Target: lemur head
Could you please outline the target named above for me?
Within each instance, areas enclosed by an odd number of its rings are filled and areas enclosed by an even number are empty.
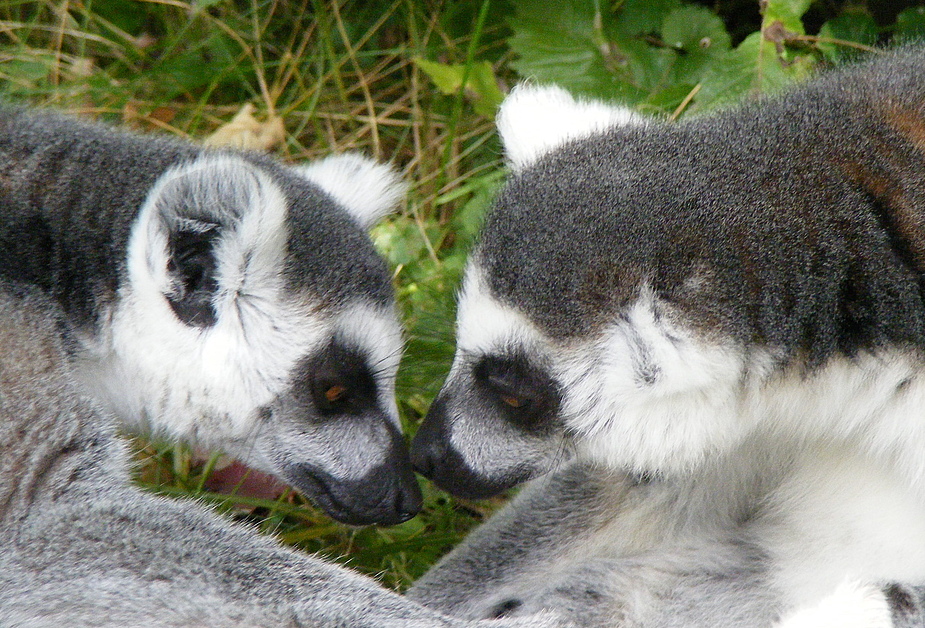
[[[415,468],[449,491],[469,497],[484,497],[546,472],[574,453],[612,467],[646,473],[684,470],[739,439],[747,428],[731,408],[742,367],[741,353],[728,336],[707,331],[722,328],[721,305],[710,306],[711,269],[695,252],[701,244],[695,224],[677,230],[665,217],[691,181],[674,188],[660,185],[668,169],[679,167],[670,141],[663,151],[642,148],[660,145],[659,133],[672,133],[672,126],[645,121],[623,108],[575,100],[555,87],[521,87],[501,107],[498,124],[513,173],[483,227],[482,237],[468,264],[459,302],[456,355],[449,375],[411,446]],[[690,235],[691,244],[677,241]]]
[[[127,422],[156,433],[226,451],[291,483],[337,519],[353,524],[401,522],[417,513],[422,502],[401,433],[393,393],[402,342],[388,270],[364,231],[399,202],[404,189],[392,170],[355,155],[336,156],[296,170],[254,156],[207,152],[164,173],[149,192],[131,231],[124,279],[104,330],[88,358],[90,379]]]

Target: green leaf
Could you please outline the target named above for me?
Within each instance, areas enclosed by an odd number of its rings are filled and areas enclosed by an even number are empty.
[[[906,9],[898,14],[896,20],[896,28],[894,32],[894,41],[900,43],[910,41],[925,40],[925,6],[919,6]]]
[[[614,33],[619,36],[633,36],[657,33],[661,27],[665,16],[682,6],[680,0],[625,0],[617,9],[616,18],[614,22]]]
[[[487,60],[472,65],[467,82],[467,93],[472,100],[475,112],[490,119],[494,118],[496,110],[503,100],[504,96],[499,87],[492,65]]]
[[[413,61],[434,83],[437,88],[445,95],[453,95],[461,88],[465,67],[461,64],[443,64],[416,57]]]
[[[812,0],[767,0],[763,13],[763,22],[762,29],[766,28],[776,21],[780,21],[786,29],[800,35],[805,35],[805,30],[802,22],[802,18],[811,4]]]
[[[838,62],[857,55],[861,50],[841,42],[849,42],[869,46],[875,45],[878,37],[878,28],[873,18],[866,12],[853,11],[844,13],[823,24],[819,32],[820,41],[818,47],[829,60]]]
[[[503,95],[499,87],[492,65],[488,62],[484,61],[472,64],[466,77],[466,66],[462,64],[443,64],[416,57],[414,62],[434,83],[441,92],[446,95],[452,95],[458,92],[464,79],[466,80],[466,94],[473,103],[476,112],[488,118],[493,118],[496,110],[503,99]]]
[[[729,49],[731,41],[722,20],[708,9],[697,6],[687,6],[671,12],[664,19],[661,30],[662,41],[673,48],[685,51],[688,54],[707,54],[712,51]]]
[[[666,16],[661,29],[662,41],[674,50],[679,52],[675,61],[671,78],[671,83],[698,83],[705,71],[720,57],[730,50],[731,39],[721,19],[705,7],[688,6],[676,10]]]
[[[734,50],[729,52],[711,68],[702,81],[702,88],[695,98],[695,104],[690,111],[701,111],[733,103],[748,97],[752,98],[773,93],[795,81],[807,77],[814,63],[813,57],[803,56],[787,61],[780,58],[775,44],[763,38],[761,33],[752,33]]]
[[[625,101],[636,101],[645,94],[631,81],[633,77],[626,58],[610,44],[605,34],[612,31],[612,15],[596,13],[594,3],[587,0],[564,0],[551,3],[544,0],[520,0],[516,6],[516,15],[508,21],[513,31],[508,43],[519,58],[510,64],[524,77],[558,84],[575,93],[601,98],[619,98]]]
[[[670,113],[674,112],[696,87],[695,85],[681,83],[672,85],[660,91],[655,92],[645,99],[638,107],[640,113]]]

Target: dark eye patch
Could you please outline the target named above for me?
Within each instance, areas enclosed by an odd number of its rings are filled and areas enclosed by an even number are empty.
[[[530,429],[549,427],[556,422],[560,401],[560,394],[557,383],[543,370],[533,366],[524,358],[513,356],[485,356],[478,361],[473,370],[476,385],[491,399],[503,414],[517,424]]]
[[[349,415],[357,415],[377,407],[377,389],[375,379],[362,353],[358,350],[343,345],[336,341],[332,341],[323,349],[306,360],[299,370],[296,384],[292,393],[304,403],[311,403],[320,416]]]

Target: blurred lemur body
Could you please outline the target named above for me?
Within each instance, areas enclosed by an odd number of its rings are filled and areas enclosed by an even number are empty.
[[[502,105],[498,125],[514,172],[489,216],[467,269],[459,306],[457,352],[450,374],[411,446],[414,466],[452,492],[479,498],[544,474],[413,588],[409,596],[445,611],[480,617],[514,615],[556,606],[587,626],[920,626],[925,578],[925,48],[909,48],[823,76],[783,96],[675,124],[647,121],[622,108],[575,100],[558,88],[523,86]]]
[[[114,435],[113,422],[75,381],[69,339],[60,333],[70,322],[55,302],[36,289],[0,281],[0,570],[0,623],[6,628],[76,627],[191,628],[195,627],[444,628],[484,625],[443,616],[382,588],[371,579],[289,549],[247,527],[231,523],[197,503],[154,496],[133,486],[129,476],[130,456],[123,442]],[[531,618],[496,625],[547,628],[562,625],[549,619]]]
[[[388,272],[363,229],[396,202],[402,190],[391,171],[355,156],[333,157],[295,171],[256,155],[206,151],[187,144],[125,134],[55,115],[2,109],[0,119],[0,622],[4,627],[79,626],[298,626],[355,628],[469,626],[384,590],[374,581],[283,547],[194,503],[157,498],[130,485],[126,449],[114,435],[112,415],[163,435],[224,449],[288,480],[337,518],[352,523],[403,521],[417,512],[421,499],[399,428],[392,388],[401,345]],[[512,620],[519,626],[560,626],[548,617]]]

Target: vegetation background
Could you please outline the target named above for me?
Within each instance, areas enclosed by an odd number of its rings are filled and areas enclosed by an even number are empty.
[[[506,171],[491,119],[509,87],[524,78],[558,83],[580,95],[619,101],[652,116],[675,120],[771,93],[823,66],[843,61],[878,46],[925,38],[925,8],[919,3],[865,0],[67,0],[0,0],[0,99],[62,109],[141,130],[222,142],[241,142],[272,151],[285,161],[297,162],[344,150],[358,150],[397,165],[412,185],[403,210],[374,229],[374,241],[390,262],[409,336],[397,393],[407,431],[412,434],[448,369],[453,349],[454,290],[482,217]],[[140,483],[151,490],[205,500],[306,551],[318,552],[380,578],[388,585],[402,590],[501,502],[458,502],[426,484],[423,516],[396,527],[353,529],[332,522],[288,490],[275,498],[211,492],[209,478],[221,460],[178,447],[138,441]]]

